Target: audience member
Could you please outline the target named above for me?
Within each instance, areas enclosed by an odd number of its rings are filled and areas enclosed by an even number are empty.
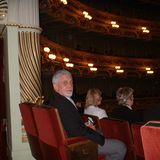
[[[52,80],[54,91],[52,96],[50,100],[50,105],[55,107],[58,109],[62,123],[66,132],[69,137],[82,136],[83,136],[97,143],[98,144],[98,149],[99,153],[102,153],[106,155],[106,160],[120,160],[124,159],[126,152],[126,147],[124,143],[118,140],[114,139],[105,139],[104,136],[92,129],[88,127],[84,124],[83,120],[77,110],[77,108],[75,104],[71,98],[73,91],[73,83],[71,73],[66,70],[59,70],[53,75]]]
[[[99,106],[101,103],[102,99],[101,94],[102,94],[100,90],[96,88],[92,88],[94,89],[89,89],[86,96],[85,108],[84,113],[85,114],[93,115],[98,117],[99,119],[106,118],[108,117],[105,110],[100,108]]]
[[[83,116],[84,112],[84,107],[83,107],[81,102],[79,101],[78,101],[75,103],[79,113],[80,113],[81,116]]]
[[[128,87],[121,87],[123,88],[119,88],[116,93],[116,97],[118,102],[118,107],[114,108],[111,115],[112,118],[115,118],[129,121],[130,123],[137,122],[142,122],[143,120],[143,113],[141,111],[137,111],[133,109],[134,98],[133,95],[134,90],[132,88]]]

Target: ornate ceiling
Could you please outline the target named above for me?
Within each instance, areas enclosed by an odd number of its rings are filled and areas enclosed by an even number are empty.
[[[59,0],[40,0],[40,23],[43,30],[42,35],[41,41],[41,45],[43,54],[43,63],[48,67],[43,67],[45,68],[50,67],[51,71],[56,66],[60,66],[65,67],[62,60],[64,56],[67,56],[75,63],[76,69],[79,73],[88,73],[88,69],[86,64],[90,61],[94,62],[99,69],[99,73],[105,73],[109,76],[113,76],[115,74],[114,65],[121,65],[126,70],[125,75],[132,75],[136,74],[138,76],[145,75],[144,68],[147,66],[151,66],[158,75],[159,71],[159,59],[153,59],[156,58],[160,58],[159,54],[160,49],[159,45],[160,39],[160,22],[142,19],[133,18],[114,14],[94,8],[88,4],[92,2],[88,0],[85,4],[79,1],[75,0],[69,0],[67,5],[62,4]],[[50,46],[52,51],[57,54],[58,59],[54,63],[49,60],[46,56],[48,56],[43,51],[43,46]],[[86,11],[92,16],[92,20],[85,19],[82,11]],[[116,21],[119,26],[118,29],[111,27],[111,21]],[[148,34],[142,32],[142,27],[146,27],[151,32]],[[107,48],[108,50],[103,52],[100,48]],[[149,3],[149,1],[140,0],[144,3]],[[159,5],[158,1],[151,2],[155,4]],[[113,53],[111,53],[110,49],[113,49]],[[87,46],[88,44],[88,48],[84,48]],[[93,47],[96,50],[92,50]],[[132,51],[136,49],[136,52]],[[139,57],[141,58],[134,58]]]
[[[142,19],[123,17],[125,16],[118,16],[114,14],[112,14],[108,12],[103,12],[86,5],[78,1],[73,0],[69,0],[68,5],[66,5],[62,4],[59,0],[50,0],[49,3],[40,3],[40,7],[41,25],[45,30],[49,23],[52,26],[58,21],[64,22],[68,26],[67,28],[79,28],[83,29],[87,32],[91,32],[92,31],[98,33],[100,33],[106,35],[113,35],[125,37],[141,39],[154,38],[160,38],[160,22],[156,21],[150,21]],[[92,20],[85,19],[83,15],[83,11],[87,11],[92,16]],[[116,21],[120,26],[118,29],[112,28],[110,21]],[[150,34],[144,34],[141,29],[142,27],[146,27],[150,30]],[[66,29],[66,26],[64,24],[64,29]],[[51,28],[48,29],[51,30]]]

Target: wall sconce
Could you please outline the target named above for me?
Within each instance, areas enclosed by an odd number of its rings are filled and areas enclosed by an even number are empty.
[[[119,28],[119,25],[115,22],[117,21],[111,21],[111,24],[113,28]]]
[[[149,30],[145,27],[143,27],[141,28],[143,33],[149,33],[151,31]]]
[[[124,70],[118,70],[120,69],[116,70],[117,73],[124,73]]]
[[[120,66],[115,66],[115,69],[120,69],[122,67]]]
[[[63,58],[64,63],[65,62],[69,62],[69,58],[65,58],[67,57]]]
[[[6,16],[6,14],[5,13],[1,13],[0,16],[0,20],[4,20]]]
[[[146,74],[153,74],[155,72],[151,70],[150,70],[146,72],[148,73]]]
[[[96,67],[92,67],[91,66],[90,71],[97,71],[97,68]]]
[[[73,63],[66,63],[66,67],[72,67],[70,68],[74,67],[74,64]]]
[[[54,54],[50,54],[48,55],[49,59],[55,60],[56,59],[56,55]]]
[[[92,63],[88,63],[89,68],[90,67],[93,67],[94,64]]]
[[[91,14],[90,16],[88,12],[84,11],[83,12],[84,17],[90,20],[92,19],[92,17]]]
[[[68,1],[67,3],[67,0],[59,0],[65,5],[67,5]]]
[[[150,67],[146,67],[146,71],[150,71],[152,69]]]
[[[4,20],[6,18],[8,10],[8,5],[7,0],[0,0],[0,20]]]
[[[50,48],[48,47],[44,47],[44,52],[50,53],[48,52],[50,52]]]

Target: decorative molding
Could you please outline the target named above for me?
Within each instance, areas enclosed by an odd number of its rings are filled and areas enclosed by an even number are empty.
[[[94,66],[98,68],[98,70],[96,74],[106,75],[110,77],[119,75],[115,72],[115,67],[116,65],[120,65],[125,71],[123,75],[124,76],[136,76],[140,77],[142,76],[146,76],[146,74],[145,67],[149,66],[154,70],[156,74],[160,72],[160,60],[156,59],[136,58],[119,57],[113,56],[109,56],[94,54],[87,52],[83,51],[79,51],[69,48],[60,45],[51,41],[50,41],[46,38],[41,36],[41,42],[40,40],[41,45],[42,63],[42,72],[52,72],[57,68],[66,68],[62,58],[66,57],[70,59],[70,62],[74,64],[74,68],[72,68],[73,72],[75,71],[79,74],[90,74],[88,63],[94,63]],[[48,53],[45,53],[43,50],[44,47],[48,47],[51,49],[51,53],[57,54],[56,55],[56,59],[51,61],[48,57]]]
[[[32,29],[37,31],[42,32],[42,28],[38,27],[28,26],[17,24],[11,23],[13,24],[9,23],[5,25],[8,26],[17,26],[21,29]]]
[[[64,5],[58,0],[49,0],[47,4],[47,2],[42,0],[40,3],[40,13],[42,14],[44,13],[51,17],[52,17],[53,21],[59,20],[71,25],[82,28],[86,30],[97,32],[100,32],[104,34],[112,35],[116,35],[124,37],[134,38],[141,39],[150,39],[156,37],[160,38],[160,24],[159,22],[149,21],[141,19],[122,17],[124,16],[118,16],[111,14],[107,12],[103,12],[90,7],[83,4],[78,1],[72,0],[69,1],[68,5]],[[92,17],[93,17],[92,20],[88,20],[84,18],[83,13],[81,12],[85,11],[89,12]],[[112,21],[116,21],[120,26],[118,29],[112,28],[110,22]],[[142,27],[145,26],[150,30],[150,34],[146,34],[142,33],[141,27]],[[48,23],[47,20],[43,24]]]

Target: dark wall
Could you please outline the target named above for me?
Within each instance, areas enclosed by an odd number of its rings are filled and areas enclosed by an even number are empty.
[[[3,53],[4,55],[3,50],[3,39],[0,38],[0,119],[1,119],[6,117],[5,102],[5,86],[3,78],[4,67],[3,64]]]
[[[124,77],[126,78],[120,77],[110,77],[100,76],[94,77],[80,76],[73,75],[74,79],[74,93],[77,99],[80,98],[78,99],[84,100],[87,90],[91,88],[99,88],[103,93],[103,99],[114,99],[116,91],[119,87],[126,86],[132,87],[134,90],[134,94],[136,98],[153,97],[159,97],[160,95],[160,82],[158,78],[154,77],[145,77],[141,78],[135,77]],[[42,82],[43,94],[45,97],[45,98],[47,102],[53,89],[51,81],[52,75],[53,74],[42,74]]]
[[[103,76],[104,77],[87,78],[83,77],[79,77],[75,78],[75,80],[76,92],[80,94],[86,94],[87,90],[90,88],[96,87],[102,90],[105,99],[106,98],[114,98],[115,96],[116,90],[120,87],[125,86],[129,86],[133,88],[134,89],[134,93],[136,97],[154,97],[159,96],[160,90],[160,83],[158,79],[159,78],[151,78],[147,77],[143,78],[133,77],[124,77],[126,78],[118,77],[114,77],[110,78]]]

